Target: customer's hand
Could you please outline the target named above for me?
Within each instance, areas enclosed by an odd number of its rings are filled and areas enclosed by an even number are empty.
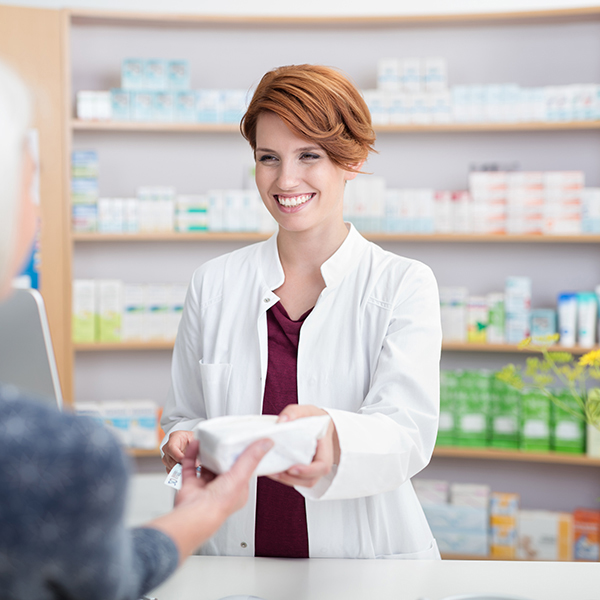
[[[157,529],[170,536],[179,550],[180,564],[193,551],[208,540],[231,514],[243,507],[249,496],[249,481],[265,454],[273,447],[272,440],[264,439],[251,444],[239,457],[228,473],[217,476],[203,468],[201,478],[196,476],[196,464],[199,446],[198,441],[192,440],[188,445],[182,460],[182,486],[176,497],[174,510],[148,523],[146,527]]]
[[[340,454],[339,442],[336,427],[331,419],[326,435],[318,441],[316,452],[310,465],[294,465],[287,471],[269,476],[272,480],[291,486],[313,487],[321,478],[330,472],[333,464],[339,464]],[[329,416],[325,410],[312,405],[306,405],[290,404],[280,413],[278,422],[290,421],[311,416]]]
[[[205,503],[213,503],[221,508],[228,516],[244,506],[248,498],[248,482],[263,457],[274,445],[271,439],[264,439],[253,443],[240,455],[231,469],[227,472],[218,476],[203,467],[199,478],[196,474],[196,469],[199,444],[198,440],[192,440],[187,447],[182,463],[182,486],[175,498],[175,507],[181,507],[190,505],[198,501]]]
[[[167,442],[162,449],[164,456],[162,457],[162,461],[166,467],[167,473],[178,463],[182,463],[185,451],[189,444],[194,438],[194,434],[190,431],[179,430],[171,433]]]

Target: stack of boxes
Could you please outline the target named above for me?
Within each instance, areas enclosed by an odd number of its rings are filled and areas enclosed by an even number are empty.
[[[600,561],[600,510],[576,509],[573,514],[543,510],[519,510],[519,494],[491,492],[487,485],[455,483],[450,484],[446,481],[425,479],[417,477],[412,482],[442,555],[449,558],[454,556],[487,557],[503,560]]]
[[[563,409],[554,405],[549,398],[536,391],[522,393],[496,378],[494,373],[485,370],[473,371],[452,371],[442,370],[440,381],[440,417],[437,444],[441,446],[488,447],[536,452],[554,451],[581,454],[586,452],[586,427],[582,418],[577,418],[576,414],[582,415],[582,410],[572,398],[568,390],[556,390],[557,394],[567,409]]]
[[[133,400],[119,401],[109,401],[93,402],[89,401],[76,403],[75,408],[77,414],[81,416],[87,416],[107,426],[112,432],[121,444],[127,447],[148,450],[153,450],[157,448],[162,432],[159,425],[159,417],[160,411],[156,403],[150,400]]]
[[[98,157],[96,151],[76,151],[72,152],[71,175],[72,229],[76,232],[88,232],[95,231],[97,227],[97,202],[99,194],[98,181]]]
[[[158,341],[174,339],[182,315],[187,286],[178,284],[166,285],[124,284],[121,280],[73,280],[73,326],[72,331],[74,343],[81,343],[135,341]]]
[[[441,553],[445,555],[457,555],[488,556],[488,500],[489,490],[488,486],[465,484],[452,484],[449,489],[447,482],[441,481],[415,479],[413,483],[418,496]]]

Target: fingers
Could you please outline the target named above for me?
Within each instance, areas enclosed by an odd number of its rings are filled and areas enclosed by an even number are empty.
[[[199,448],[199,444],[198,440],[191,440],[189,443],[185,451],[182,461],[182,485],[189,479],[196,480],[196,461]]]
[[[322,409],[312,405],[308,405],[288,404],[280,414],[277,422],[279,423],[305,417],[327,415],[328,413]]]
[[[168,441],[163,448],[164,455],[162,460],[169,472],[177,463],[182,463],[184,457],[184,453],[189,443],[193,438],[193,433],[189,431],[176,431],[171,434]]]

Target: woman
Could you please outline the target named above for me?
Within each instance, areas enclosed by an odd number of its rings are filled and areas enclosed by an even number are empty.
[[[196,547],[207,540],[230,514],[241,507],[247,498],[248,481],[260,460],[273,444],[267,439],[250,447],[227,474],[214,478],[206,471],[200,480],[195,476],[195,459],[198,449],[197,441],[190,443],[183,459],[183,483],[173,511],[138,529],[125,530],[123,518],[128,471],[126,460],[116,441],[107,430],[88,419],[60,413],[21,395],[16,388],[0,384],[0,597],[9,600],[76,598],[107,600],[136,599],[165,580]],[[25,138],[30,116],[30,101],[25,88],[17,76],[0,62],[0,300],[9,293],[11,280],[27,256],[35,229],[35,210],[30,194],[33,170],[31,158],[25,146]]]
[[[309,466],[297,466],[251,485],[249,505],[232,517],[201,552],[211,554],[308,557],[403,558],[440,558],[437,548],[409,479],[428,463],[435,443],[438,416],[441,331],[437,287],[431,269],[418,262],[389,253],[369,242],[343,220],[343,187],[358,174],[375,142],[368,108],[354,85],[337,70],[317,65],[286,66],[267,73],[258,85],[240,128],[255,153],[257,186],[263,201],[279,225],[277,236],[210,261],[194,272],[173,354],[172,387],[161,424],[167,433],[163,461],[169,469],[181,459],[198,421],[224,415],[279,414],[281,421],[323,414],[331,416],[330,428]]]

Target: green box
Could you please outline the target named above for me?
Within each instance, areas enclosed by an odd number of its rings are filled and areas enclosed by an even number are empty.
[[[455,416],[456,398],[458,387],[458,377],[456,371],[445,370],[440,371],[440,415],[436,445],[441,446],[452,446],[456,444],[456,420]]]
[[[521,393],[493,376],[491,385],[490,428],[490,446],[498,448],[519,449],[519,429],[521,402]]]
[[[551,450],[551,400],[542,391],[534,390],[522,394],[520,428],[520,441],[519,446],[522,450],[543,452]]]
[[[456,401],[456,442],[458,446],[479,447],[485,447],[488,443],[488,416],[490,400],[490,376],[488,372],[482,371],[465,371],[458,373],[458,391]]]
[[[556,392],[555,396],[559,399],[574,412],[582,415],[582,418],[578,418],[572,414],[553,403],[552,416],[552,446],[555,451],[578,454],[584,454],[586,446],[586,431],[582,408],[572,396],[569,390],[563,389]]]

